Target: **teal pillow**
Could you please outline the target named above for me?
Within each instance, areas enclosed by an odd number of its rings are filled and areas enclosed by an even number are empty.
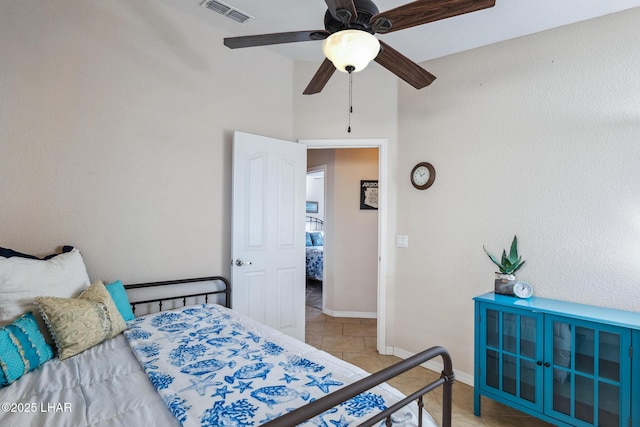
[[[312,240],[311,237],[311,233],[307,232],[306,233],[306,246],[308,247],[313,246]]]
[[[53,357],[53,352],[50,346],[46,342],[31,311],[27,312],[10,324],[0,328],[0,388],[10,384],[28,372],[33,370],[40,366]]]
[[[106,288],[114,302],[118,310],[122,316],[125,321],[133,320],[135,317],[122,282],[119,280],[112,283],[106,285]]]
[[[310,233],[313,246],[324,246],[323,233],[322,231],[316,231]]]

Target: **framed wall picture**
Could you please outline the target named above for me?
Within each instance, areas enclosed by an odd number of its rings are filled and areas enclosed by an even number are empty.
[[[306,201],[306,213],[318,213],[319,203],[320,202],[314,201]]]
[[[360,189],[360,210],[378,210],[378,180],[361,180]]]

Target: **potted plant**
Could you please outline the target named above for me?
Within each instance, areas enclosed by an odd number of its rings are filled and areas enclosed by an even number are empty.
[[[500,272],[496,272],[495,287],[495,292],[500,294],[513,295],[513,286],[516,281],[515,276],[515,272],[523,266],[525,262],[518,254],[517,247],[517,238],[514,234],[514,236],[508,256],[504,249],[500,261],[493,255],[487,251],[485,247],[483,246],[485,252],[491,260],[498,268]]]

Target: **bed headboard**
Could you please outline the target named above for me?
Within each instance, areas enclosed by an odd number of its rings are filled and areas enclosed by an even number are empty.
[[[306,215],[305,226],[305,231],[324,231],[324,224],[323,220],[320,219],[315,217],[307,216]]]
[[[229,281],[221,276],[206,277],[164,281],[134,284],[124,285],[128,297],[135,315],[137,316],[199,303],[217,303],[230,308],[230,294],[231,290]]]

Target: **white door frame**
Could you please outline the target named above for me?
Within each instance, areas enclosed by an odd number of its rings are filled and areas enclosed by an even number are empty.
[[[378,218],[378,258],[377,309],[377,349],[380,354],[389,354],[393,352],[386,346],[386,322],[387,264],[387,211],[388,207],[387,198],[388,170],[387,166],[388,160],[388,139],[299,139],[299,143],[307,145],[307,149],[333,149],[356,148],[378,148],[379,182],[378,195],[379,199]]]

